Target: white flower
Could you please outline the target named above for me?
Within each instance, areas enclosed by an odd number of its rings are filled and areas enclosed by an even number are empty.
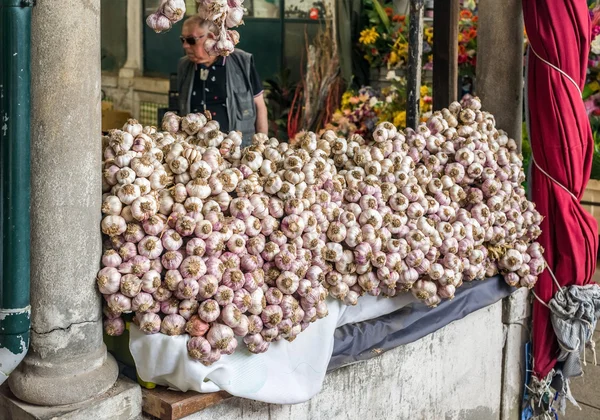
[[[369,105],[370,107],[374,107],[377,104],[378,100],[376,97],[371,97],[369,101]]]
[[[386,79],[387,80],[394,80],[396,78],[396,74],[394,70],[390,70],[387,72]]]
[[[600,54],[600,35],[599,35],[595,37],[591,44],[591,49],[592,53],[596,54]]]

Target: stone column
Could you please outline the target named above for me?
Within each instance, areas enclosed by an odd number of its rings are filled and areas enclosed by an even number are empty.
[[[127,0],[127,60],[119,72],[119,78],[131,78],[142,75],[143,65],[143,45],[142,41],[143,29],[142,27],[143,23],[142,16],[143,18],[142,0]]]
[[[481,99],[484,110],[492,113],[495,117],[497,127],[503,129],[520,145],[522,129],[523,67],[523,21],[521,0],[480,0],[478,5],[479,27],[477,38],[478,45],[476,85],[476,93]]]
[[[101,195],[101,147],[100,0],[39,0],[33,11],[32,21],[31,84],[31,314],[31,345],[28,355],[9,379],[10,389],[19,400],[44,406],[72,404],[88,400],[103,393],[113,386],[118,376],[117,363],[107,352],[102,337],[101,298],[96,289],[95,278],[101,255],[100,215]]]

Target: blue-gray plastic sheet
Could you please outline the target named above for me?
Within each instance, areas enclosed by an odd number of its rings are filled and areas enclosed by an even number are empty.
[[[508,296],[517,289],[507,285],[501,276],[496,276],[482,281],[476,281],[463,284],[457,291],[454,299],[444,301],[435,308],[431,309],[420,303],[412,303],[392,313],[373,319],[361,322],[343,325],[335,330],[333,354],[328,366],[329,371],[360,361],[367,360],[393,348],[416,341],[423,337],[440,329],[452,322],[463,318],[473,312],[491,305]]]

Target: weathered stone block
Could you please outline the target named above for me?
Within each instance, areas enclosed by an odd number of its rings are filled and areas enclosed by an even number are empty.
[[[531,307],[529,290],[525,288],[520,288],[509,296],[503,300],[503,323],[508,324],[521,323],[525,320],[531,317]]]

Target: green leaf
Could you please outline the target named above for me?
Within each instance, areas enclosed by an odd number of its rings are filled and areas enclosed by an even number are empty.
[[[390,28],[390,22],[388,17],[383,7],[379,1],[380,0],[373,0],[373,3],[374,7],[378,14],[380,19],[384,26],[387,32],[389,32]]]
[[[584,86],[584,87],[582,95],[582,99],[585,100],[594,93],[594,88],[593,90],[589,83]]]

